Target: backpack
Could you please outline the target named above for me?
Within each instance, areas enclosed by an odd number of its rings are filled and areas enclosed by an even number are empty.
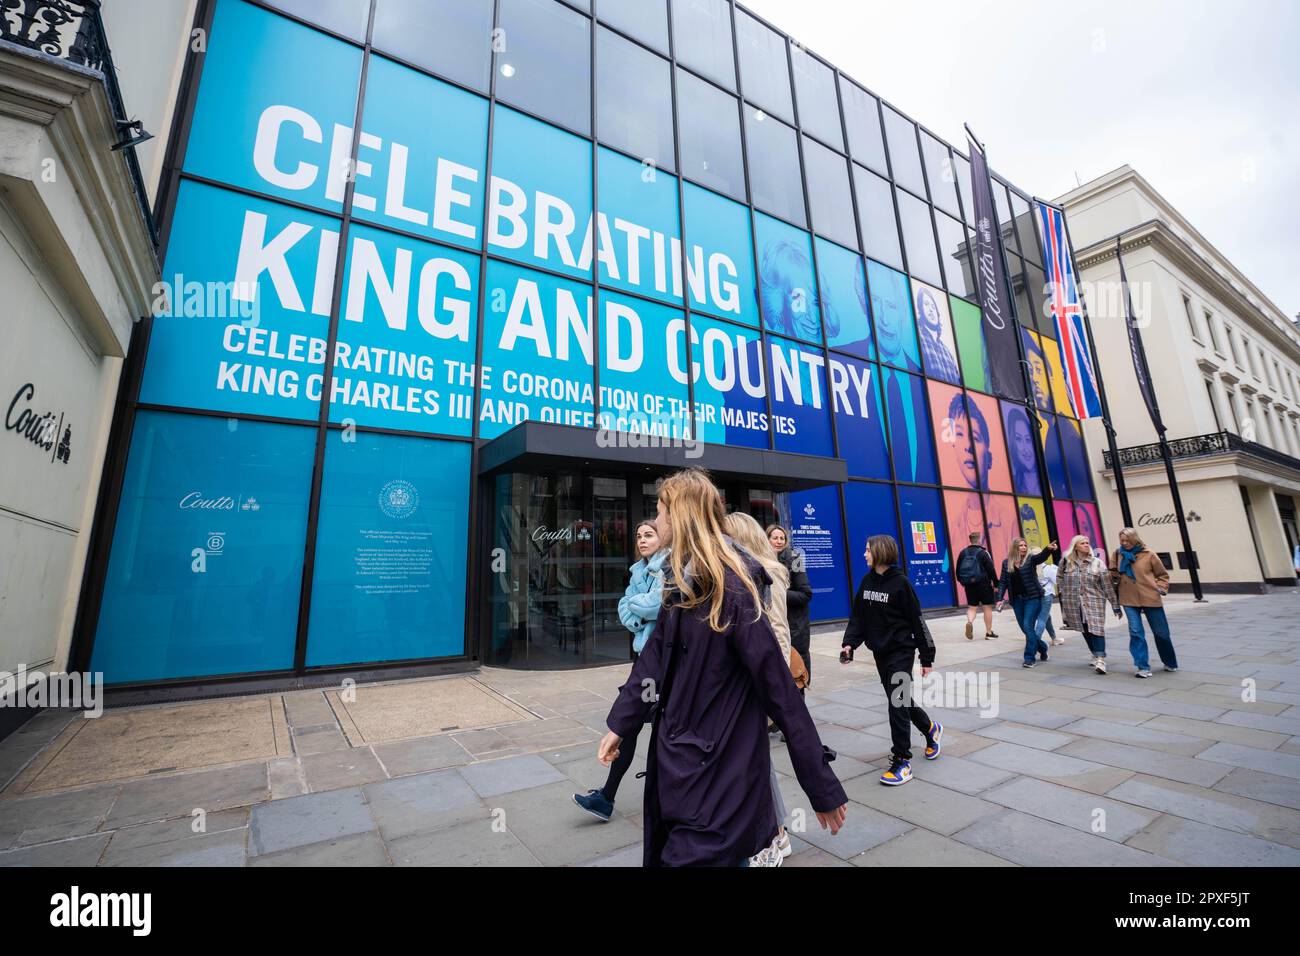
[[[979,583],[985,576],[979,559],[980,549],[973,546],[964,550],[960,556],[957,569],[957,577],[959,582],[967,586]]]

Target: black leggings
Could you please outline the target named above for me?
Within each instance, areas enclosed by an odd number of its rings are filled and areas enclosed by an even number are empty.
[[[615,800],[617,791],[625,774],[631,766],[635,755],[637,736],[623,739],[620,745],[618,756],[611,765],[606,783],[602,789],[602,793],[612,804]]]

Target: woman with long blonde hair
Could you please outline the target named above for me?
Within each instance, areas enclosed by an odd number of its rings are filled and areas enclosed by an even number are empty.
[[[1007,557],[1003,562],[998,586],[996,610],[1001,611],[1008,595],[1026,642],[1022,667],[1035,667],[1035,654],[1044,662],[1048,660],[1047,644],[1042,640],[1043,624],[1040,613],[1043,601],[1043,590],[1036,573],[1037,566],[1059,553],[1056,540],[1037,553],[1031,554],[1025,537],[1016,537],[1010,542]]]
[[[766,723],[769,715],[784,732],[795,774],[823,828],[839,832],[848,799],[829,765],[834,755],[823,746],[779,648],[760,595],[772,581],[759,562],[732,545],[725,533],[722,497],[702,469],[688,469],[669,476],[660,487],[656,521],[662,546],[671,548],[660,619],[607,717],[608,732],[599,744],[598,757],[608,767],[617,757],[622,738],[634,734],[652,711],[652,737],[646,765],[644,812],[644,863],[648,866],[744,866],[777,837],[776,812],[770,789],[771,763]]]
[[[1118,597],[1106,566],[1092,548],[1091,543],[1086,536],[1076,535],[1071,541],[1062,561],[1058,576],[1060,602],[1065,628],[1081,631],[1092,657],[1092,665],[1097,674],[1106,675],[1105,608],[1108,600],[1117,618],[1122,617]]]

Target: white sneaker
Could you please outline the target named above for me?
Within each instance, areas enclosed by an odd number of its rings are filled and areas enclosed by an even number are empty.
[[[750,867],[778,867],[782,865],[783,858],[780,852],[776,849],[775,845],[770,845],[762,850],[757,854],[750,858],[749,863]]]
[[[1147,670],[1139,670],[1135,673],[1135,677],[1143,679],[1150,678],[1152,677],[1152,673],[1149,669]]]
[[[1057,646],[1065,644],[1065,638],[1054,638],[1051,642],[1052,644]]]
[[[1107,673],[1105,659],[1098,657],[1093,660],[1093,666],[1096,673],[1103,675]]]

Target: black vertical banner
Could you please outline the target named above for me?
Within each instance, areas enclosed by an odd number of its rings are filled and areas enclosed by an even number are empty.
[[[1133,314],[1129,286],[1122,256],[1121,239],[1116,239],[1116,252],[1120,273],[1121,286],[1124,296],[1125,321],[1136,380],[1154,428],[1162,438],[1166,431],[1151,381],[1149,368],[1141,335],[1136,318]]]
[[[979,275],[980,299],[992,390],[996,395],[1024,402],[1026,398],[1024,376],[1020,363],[1018,332],[1006,270],[1001,231],[997,216],[986,159],[980,146],[972,140],[970,155],[976,239],[976,262]]]

